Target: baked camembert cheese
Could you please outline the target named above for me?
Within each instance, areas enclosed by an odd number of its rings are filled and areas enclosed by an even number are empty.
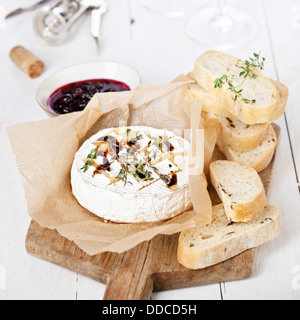
[[[102,130],[85,142],[76,154],[71,173],[71,181],[73,193],[80,205],[96,215],[106,220],[119,223],[155,222],[165,220],[176,216],[190,209],[192,204],[189,188],[188,161],[189,143],[184,139],[167,130],[156,129],[148,127],[123,127]]]

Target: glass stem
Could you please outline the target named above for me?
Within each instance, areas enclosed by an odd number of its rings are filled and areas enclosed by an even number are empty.
[[[227,7],[227,0],[216,0],[217,9],[216,16],[212,19],[211,23],[213,28],[219,33],[224,34],[224,35],[231,31],[232,28],[234,24],[234,21],[230,15],[229,15]]]
[[[219,15],[223,15],[223,16],[227,14],[226,6],[227,8],[226,3],[228,1],[224,0],[217,0],[217,5],[219,13]]]

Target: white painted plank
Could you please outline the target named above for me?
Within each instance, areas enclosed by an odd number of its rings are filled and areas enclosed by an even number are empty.
[[[281,142],[278,151],[278,160],[276,164],[272,190],[268,201],[279,208],[281,216],[281,235],[277,239],[266,244],[260,247],[254,277],[247,281],[242,281],[230,283],[226,283],[224,287],[224,298],[237,300],[244,299],[257,299],[262,300],[269,299],[274,300],[300,299],[300,292],[294,284],[297,280],[296,276],[293,272],[300,261],[300,255],[299,251],[300,237],[298,232],[300,225],[299,213],[300,211],[300,204],[297,184],[287,129],[284,116],[277,123],[281,126],[282,130]],[[276,79],[277,72],[275,63],[272,58],[273,54],[271,42],[268,43],[268,29],[262,27],[260,35],[262,48],[268,52],[269,59],[266,61],[272,66],[273,70],[272,78]],[[276,1],[277,9],[274,6],[275,1],[270,1],[270,5],[267,9],[267,14],[277,18],[281,8],[279,5],[280,1]],[[285,35],[284,22],[281,25],[281,36]],[[262,15],[260,17],[261,21],[265,21]],[[290,101],[288,107],[292,106]]]
[[[283,6],[280,2],[274,2],[270,0],[266,0],[266,12],[269,25],[269,31],[271,36],[277,71],[280,81],[289,85],[290,95],[289,104],[286,113],[293,150],[295,162],[299,181],[300,175],[300,130],[299,121],[300,117],[298,108],[300,96],[300,58],[299,60],[300,46],[299,40],[300,34],[300,3],[296,0],[290,0]],[[271,9],[275,10],[280,13],[280,23],[278,23],[278,18],[270,13]]]
[[[131,63],[131,56],[130,51],[126,50],[129,39],[129,22],[128,15],[122,15],[128,8],[126,2],[122,0],[109,1],[109,13],[103,18],[101,49],[100,55],[97,54],[94,41],[89,35],[89,17],[85,17],[76,32],[71,34],[69,40],[64,44],[58,47],[44,46],[37,41],[33,33],[31,22],[34,13],[28,13],[15,18],[8,21],[4,30],[0,30],[1,41],[6,44],[0,47],[1,60],[6,62],[1,65],[0,76],[1,91],[0,96],[0,115],[3,128],[19,122],[41,120],[49,116],[40,109],[35,100],[36,90],[41,81],[49,75],[70,65],[86,61],[99,60],[115,60],[127,63]],[[0,141],[1,155],[0,177],[10,186],[1,185],[1,198],[0,209],[2,213],[0,217],[2,226],[0,234],[0,242],[9,244],[0,248],[0,262],[1,270],[5,270],[5,290],[0,290],[0,299],[89,299],[93,297],[101,299],[105,288],[97,283],[44,261],[31,257],[25,252],[24,243],[27,230],[30,220],[26,211],[26,206],[20,179],[13,157],[7,137],[3,134]],[[12,47],[20,44],[25,46],[46,63],[45,73],[39,78],[34,80],[30,79],[15,67],[9,59],[9,52]],[[16,0],[12,1],[1,1],[7,12],[17,7],[33,4],[30,0]],[[13,163],[9,167],[7,171],[7,163]]]
[[[17,171],[16,165],[10,149],[9,142],[3,131],[0,134],[0,170],[1,182],[0,221],[1,230],[0,235],[0,266],[5,275],[0,276],[0,284],[2,280],[2,286],[0,286],[0,300],[18,300],[27,299],[32,300],[71,299],[75,299],[75,277],[73,273],[36,258],[29,256],[25,250],[25,239],[30,220],[27,213],[25,199],[20,177]]]
[[[79,300],[91,300],[98,301],[102,300],[105,292],[105,285],[98,282],[94,280],[78,275],[77,284],[77,292],[76,299]]]
[[[26,203],[21,181],[11,149],[10,144],[3,129],[9,125],[19,122],[39,119],[46,116],[35,104],[35,90],[40,80],[30,80],[18,70],[14,66],[9,59],[9,52],[12,47],[20,44],[29,46],[31,50],[39,52],[39,45],[33,44],[33,37],[30,33],[31,26],[28,22],[32,14],[27,14],[14,21],[7,22],[5,28],[0,31],[1,42],[0,53],[2,63],[0,73],[0,86],[2,87],[0,97],[0,117],[2,121],[0,136],[0,172],[1,180],[0,223],[1,227],[0,238],[0,262],[1,270],[0,281],[2,285],[0,289],[0,300],[28,300],[75,299],[76,285],[74,274],[64,269],[28,255],[25,249],[25,239],[30,220],[26,208]],[[19,6],[32,4],[30,0],[20,1],[1,1],[0,5],[5,7],[7,12]]]
[[[193,69],[196,59],[204,50],[186,36],[184,29],[186,17],[180,18],[169,18],[154,13],[141,6],[138,0],[130,0],[130,10],[132,18],[135,22],[131,27],[131,40],[133,60],[141,74],[144,83],[158,85],[168,83],[181,74],[185,74],[189,72]],[[186,299],[207,300],[220,300],[221,296],[219,284],[209,286],[192,288],[153,293],[152,300],[161,300],[165,299],[176,300]]]
[[[127,1],[121,0],[107,0],[109,11],[103,18],[101,48],[101,55],[100,53],[101,60],[116,61],[129,64],[136,68],[138,67],[133,59],[131,42],[130,25],[130,13]],[[78,300],[102,300],[105,290],[105,285],[102,284],[82,276],[78,274],[77,281],[77,291],[76,295]],[[81,32],[74,41],[73,47],[76,48],[80,47],[79,41],[84,37],[89,37]],[[96,50],[92,49],[91,52],[85,52],[86,56],[92,59],[92,53]],[[89,22],[88,19],[85,23],[87,31],[89,27]]]
[[[167,84],[180,74],[189,72],[193,68],[198,52],[195,54],[193,50],[198,50],[198,45],[194,43],[184,35],[184,19],[171,19],[156,15],[142,7],[138,0],[129,0],[127,10],[123,7],[123,16],[127,15],[126,22],[130,26],[129,33],[130,38],[126,46],[122,47],[122,55],[128,58],[127,62],[134,66],[140,73],[144,84]],[[219,285],[216,285],[191,289],[191,288],[164,292],[153,293],[152,299],[193,299],[196,293],[196,299],[220,299],[221,295]],[[93,289],[90,290],[86,281],[79,277],[78,292],[78,298],[91,297],[97,299],[100,290],[102,293],[105,287],[99,283],[99,287],[93,281]],[[181,41],[187,41],[191,47],[190,54],[186,55],[180,42],[176,38],[174,42],[174,34],[180,34]],[[111,7],[111,14],[116,15],[119,13],[117,4],[113,11]],[[120,43],[119,34],[115,34],[115,44]],[[184,61],[181,57],[185,57]],[[133,23],[129,24],[131,20]]]
[[[292,282],[296,275],[292,272],[296,266],[300,264],[300,255],[299,251],[300,239],[299,233],[300,223],[299,215],[300,209],[300,205],[296,180],[289,147],[287,134],[284,128],[284,121],[279,121],[283,129],[282,136],[278,154],[278,159],[275,168],[275,173],[271,193],[269,199],[269,203],[278,207],[280,212],[281,220],[281,235],[276,239],[259,247],[256,267],[254,275],[251,279],[244,281],[226,283],[225,287],[224,298],[238,300],[243,299],[249,300],[259,299],[257,300],[300,299],[300,291],[296,289],[292,286]]]
[[[216,284],[209,285],[205,286],[201,286],[192,288],[186,288],[169,291],[161,292],[156,292],[152,294],[152,300],[221,300],[222,298],[221,289],[219,284],[218,283]]]
[[[210,48],[204,48],[187,38],[184,33],[185,19],[170,19],[160,16],[154,15],[138,5],[134,0],[132,0],[132,11],[134,16],[142,16],[143,19],[136,18],[136,22],[133,28],[132,35],[134,40],[135,48],[134,52],[137,56],[148,57],[147,64],[140,63],[140,67],[144,73],[148,75],[147,82],[154,83],[165,83],[171,79],[166,76],[172,74],[172,79],[181,73],[188,72],[193,66],[195,60],[201,53]],[[273,53],[270,48],[270,43],[264,20],[264,15],[261,1],[253,1],[251,7],[247,6],[247,1],[230,1],[230,4],[246,11],[253,16],[256,20],[260,30],[258,37],[246,46],[237,50],[228,52],[243,58],[248,58],[252,53],[261,51],[267,59],[265,74],[272,78],[276,78],[273,62]],[[269,295],[265,290],[261,290],[257,274],[264,279],[270,278],[275,284],[281,272],[281,268],[275,269],[274,273],[270,274],[269,270],[260,267],[264,262],[264,257],[259,253],[258,260],[258,270],[262,272],[256,274],[255,280],[247,280],[224,285],[228,289],[223,292],[224,299],[230,299],[235,297],[241,299],[249,296],[254,297],[263,297]],[[284,121],[279,121],[283,131],[282,141],[288,148],[283,150],[284,161],[290,168],[288,179],[291,179],[294,184],[294,193],[289,193],[291,198],[297,201],[297,192],[293,167]],[[285,203],[281,204],[282,198],[277,197],[272,194],[269,200],[278,205],[283,213],[287,210]],[[277,254],[277,246],[273,243],[271,246],[267,244],[268,251],[275,261],[278,257],[282,258],[282,256]],[[195,297],[195,289],[192,288],[186,291],[186,296]],[[147,32],[147,41],[144,46],[138,46],[144,39]],[[281,175],[277,174],[277,182],[282,180]],[[206,286],[205,290],[212,288],[214,286]],[[153,70],[146,71],[151,65]],[[244,286],[248,286],[248,290],[244,291]],[[291,282],[284,279],[284,284]],[[161,298],[161,292],[156,296]],[[147,52],[151,52],[152,54],[147,56]],[[196,297],[202,298],[201,294]],[[290,292],[286,295],[292,296]]]

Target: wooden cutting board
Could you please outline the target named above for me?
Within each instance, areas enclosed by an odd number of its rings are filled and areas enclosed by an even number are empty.
[[[168,236],[160,235],[148,242],[144,242],[131,250],[122,254],[106,253],[94,256],[90,256],[77,247],[74,243],[59,235],[57,231],[43,228],[32,220],[26,239],[26,249],[28,253],[98,281],[107,285],[104,300],[149,300],[152,292],[190,287],[249,278],[253,273],[257,248],[246,251],[231,259],[217,265],[201,270],[190,270],[177,263],[177,247],[179,234]],[[267,169],[260,173],[263,182],[267,193],[270,189],[273,170],[276,157],[276,153]],[[220,203],[219,198],[211,185],[209,189],[214,204]],[[220,159],[224,157],[216,147],[214,157]],[[280,127],[274,125],[279,141]]]

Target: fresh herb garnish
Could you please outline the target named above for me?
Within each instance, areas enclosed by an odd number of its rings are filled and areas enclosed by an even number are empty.
[[[244,77],[245,79],[248,77],[255,79],[257,78],[256,74],[254,72],[251,68],[257,68],[261,70],[265,69],[264,68],[265,58],[262,58],[262,61],[260,61],[260,54],[262,53],[256,54],[258,53],[254,53],[254,58],[250,58],[249,60],[251,61],[246,60],[245,62],[245,66],[239,67],[243,70],[240,74],[240,77]]]
[[[135,134],[133,138],[127,143],[129,147],[127,151],[121,154],[118,153],[116,157],[111,159],[120,162],[121,168],[117,176],[112,178],[107,171],[110,171],[110,167],[112,163],[109,162],[104,152],[100,152],[100,147],[102,140],[99,139],[95,144],[96,148],[92,149],[90,153],[85,160],[85,165],[80,169],[86,172],[91,166],[95,166],[96,170],[101,172],[112,181],[110,184],[114,184],[118,181],[123,181],[125,187],[127,183],[132,184],[132,182],[128,179],[131,175],[137,182],[150,181],[156,180],[153,176],[154,172],[168,185],[170,183],[171,177],[165,174],[161,174],[156,167],[152,167],[149,161],[149,155],[142,160],[138,160],[134,155],[140,147],[137,141],[143,139],[143,133]],[[174,148],[168,141],[166,142],[162,136],[151,139],[152,144],[156,146],[159,149],[154,149],[151,151],[156,159],[157,154],[163,147],[165,145],[171,153]],[[99,156],[103,156],[107,162],[98,166],[94,160]],[[110,139],[105,137],[102,141],[109,143],[116,138]],[[130,133],[132,129],[128,129],[126,133]],[[134,154],[130,155],[129,152],[134,151]],[[119,146],[117,141],[116,143],[117,147]],[[148,147],[152,145],[148,143]]]
[[[162,149],[163,143],[163,139],[160,135],[160,137],[155,137],[153,143],[158,149]]]
[[[123,181],[124,182],[124,186],[128,183],[132,183],[128,181],[128,176],[130,175],[134,177],[136,181],[153,181],[154,179],[152,176],[152,172],[146,170],[146,164],[142,161],[134,161],[136,160],[132,161],[130,165],[121,164],[122,168],[117,176],[117,178]]]
[[[125,187],[128,182],[128,174],[130,174],[130,172],[128,166],[129,165],[121,164],[122,168],[116,178],[117,178],[123,181]],[[131,182],[128,183],[132,184]]]
[[[89,168],[90,167],[93,165],[93,160],[96,159],[97,155],[97,148],[93,149],[92,150],[88,156],[87,155],[87,159],[84,166],[80,169],[84,171],[82,172],[86,172]]]
[[[261,70],[265,69],[264,68],[264,64],[266,60],[263,56],[262,61],[260,61],[260,59],[261,51],[259,54],[255,53],[254,54],[254,59],[252,58],[250,58],[250,62],[248,61],[246,61],[246,66],[250,66],[258,68]]]
[[[153,181],[154,179],[151,172],[145,169],[146,168],[146,164],[141,161],[140,162],[136,161],[132,161],[132,163],[131,163],[134,167],[135,168],[131,173],[131,174],[136,180],[141,181]]]
[[[222,88],[222,87],[226,82],[228,85],[228,90],[232,92],[235,96],[234,102],[235,101],[239,99],[243,102],[249,105],[250,101],[250,100],[243,97],[242,92],[243,94],[243,89],[239,89],[245,82],[247,78],[257,79],[257,75],[254,72],[253,68],[257,68],[261,70],[265,69],[264,68],[264,64],[266,59],[260,57],[261,53],[257,54],[258,53],[254,53],[254,58],[249,58],[249,60],[246,60],[244,66],[238,67],[243,70],[240,72],[239,77],[243,78],[243,80],[239,85],[235,86],[233,84],[230,80],[230,78],[231,77],[227,75],[223,75],[222,77],[215,79],[214,84],[215,84],[215,88]],[[231,76],[232,77],[234,77],[234,75]]]
[[[222,88],[222,87],[226,81],[227,84],[229,80],[229,76],[225,75],[224,75],[220,78],[215,79],[214,84],[215,82],[215,88]]]
[[[237,99],[239,99],[243,102],[247,104],[251,103],[250,102],[250,100],[245,98],[244,99],[242,95],[243,89],[238,90],[237,88],[239,88],[242,84],[238,85],[240,86],[234,87],[233,84],[230,82],[228,82],[229,90],[233,92],[235,96],[234,102],[235,101],[236,103]]]

